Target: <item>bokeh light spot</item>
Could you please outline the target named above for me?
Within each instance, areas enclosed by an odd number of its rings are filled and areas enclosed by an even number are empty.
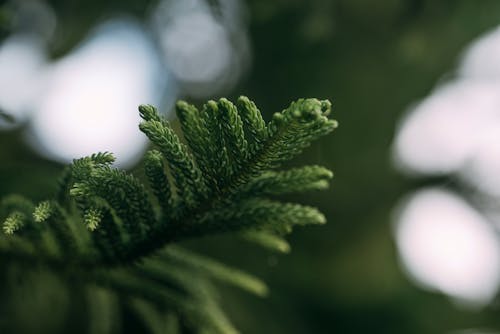
[[[482,306],[490,302],[497,292],[500,280],[500,248],[498,240],[493,229],[483,216],[458,196],[448,191],[437,188],[433,188],[420,191],[412,196],[402,207],[397,217],[396,234],[396,240],[402,260],[410,275],[425,287],[438,290],[470,305]]]
[[[158,104],[167,78],[167,73],[160,65],[154,48],[140,26],[130,21],[111,21],[97,28],[85,42],[73,52],[53,65],[45,94],[41,100],[33,117],[30,132],[31,142],[49,157],[65,162],[74,158],[100,151],[109,151],[117,155],[117,165],[129,165],[134,163],[140,156],[147,142],[145,136],[138,131],[137,126],[139,121],[137,106],[142,103]]]

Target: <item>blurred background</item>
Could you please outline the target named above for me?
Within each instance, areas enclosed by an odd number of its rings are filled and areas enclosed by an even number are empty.
[[[323,164],[336,173],[329,191],[296,196],[292,199],[317,206],[327,215],[328,225],[297,230],[289,237],[293,247],[289,255],[276,255],[226,236],[191,241],[186,245],[253,272],[269,283],[272,293],[266,300],[223,287],[222,299],[226,310],[243,333],[500,333],[500,236],[500,1],[361,0],[146,0],[63,0],[0,1],[0,110],[14,117],[14,122],[0,119],[0,196],[17,192],[37,200],[50,196],[61,168],[72,159],[98,151],[114,151],[120,167],[140,171],[139,161],[148,143],[138,129],[137,104],[155,104],[175,123],[172,105],[178,98],[199,104],[210,98],[248,96],[255,101],[267,118],[301,96],[332,99],[340,128],[318,142],[291,164]]]

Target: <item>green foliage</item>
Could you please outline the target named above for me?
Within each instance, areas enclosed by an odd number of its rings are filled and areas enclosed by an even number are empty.
[[[145,186],[134,175],[112,167],[114,159],[110,153],[99,153],[77,160],[63,171],[55,198],[35,204],[19,196],[10,196],[1,202],[4,235],[0,237],[0,259],[11,266],[39,265],[84,288],[89,311],[89,332],[110,333],[118,331],[116,323],[120,307],[136,313],[150,333],[237,333],[219,306],[215,282],[230,284],[260,296],[267,295],[267,286],[257,278],[208,258],[194,254],[172,244],[187,238],[224,233],[235,233],[245,239],[279,252],[288,252],[290,247],[282,237],[296,225],[325,224],[325,217],[315,208],[292,203],[284,203],[272,197],[292,192],[324,189],[333,175],[329,170],[318,166],[309,166],[283,171],[272,170],[299,153],[315,139],[332,131],[337,123],[329,118],[330,102],[304,98],[293,103],[266,124],[255,104],[245,97],[240,97],[235,105],[226,99],[206,103],[201,110],[185,102],[177,102],[176,109],[183,133],[183,139],[176,135],[167,121],[160,116],[154,107],[145,105],[139,107],[142,122],[140,127],[156,148],[147,153],[144,160],[144,172],[149,185]]]

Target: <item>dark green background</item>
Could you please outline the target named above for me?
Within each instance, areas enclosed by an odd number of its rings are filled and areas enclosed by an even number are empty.
[[[190,246],[256,273],[267,281],[272,289],[270,297],[262,300],[235,290],[224,288],[222,298],[226,309],[243,333],[442,333],[471,328],[500,329],[500,309],[495,304],[479,312],[457,308],[446,297],[421,290],[410,282],[400,267],[391,230],[391,212],[401,196],[431,181],[405,178],[391,167],[390,148],[398,120],[409,104],[425,96],[440,78],[452,71],[466,45],[472,40],[500,23],[500,1],[345,0],[341,1],[261,0],[247,2],[253,62],[247,76],[227,95],[232,98],[242,94],[254,99],[266,116],[282,109],[292,100],[302,97],[328,98],[335,104],[334,117],[340,121],[339,129],[313,146],[292,164],[315,163],[334,169],[335,177],[331,189],[326,192],[294,196],[296,200],[319,206],[329,219],[326,226],[297,229],[290,237],[293,249],[290,255],[276,255],[228,237],[190,241]],[[50,194],[61,166],[38,157],[24,145],[17,131],[0,132],[0,195],[16,192],[40,199]],[[116,12],[128,12],[142,19],[150,10],[156,1],[49,1],[61,21],[51,50],[53,57],[61,56],[77,43],[94,24]]]

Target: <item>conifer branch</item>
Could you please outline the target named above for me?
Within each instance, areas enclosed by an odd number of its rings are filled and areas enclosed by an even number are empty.
[[[151,333],[237,333],[220,308],[213,282],[231,284],[260,296],[267,295],[267,286],[257,278],[208,258],[198,255],[171,244],[184,239],[222,233],[234,233],[261,246],[281,252],[289,252],[290,246],[282,237],[297,225],[322,224],[327,220],[316,208],[293,203],[283,203],[277,199],[282,194],[326,189],[333,175],[328,169],[318,166],[308,166],[282,171],[275,170],[279,165],[300,153],[316,139],[332,131],[338,124],[329,118],[331,102],[314,99],[300,99],[281,112],[275,114],[267,125],[254,103],[245,97],[240,97],[235,104],[226,99],[207,102],[201,109],[182,101],[176,103],[176,111],[182,129],[184,141],[174,132],[169,123],[150,105],[141,105],[138,109],[143,120],[139,126],[155,147],[146,153],[143,171],[150,187],[143,186],[139,177],[113,167],[114,157],[106,151],[76,160],[62,172],[55,198],[34,204],[21,196],[10,196],[0,201],[0,217],[3,221],[4,234],[0,236],[0,258],[15,265],[40,266],[86,288],[90,308],[101,311],[89,313],[90,328],[114,328],[108,322],[99,325],[103,313],[114,317],[116,305],[124,303],[142,318]]]

